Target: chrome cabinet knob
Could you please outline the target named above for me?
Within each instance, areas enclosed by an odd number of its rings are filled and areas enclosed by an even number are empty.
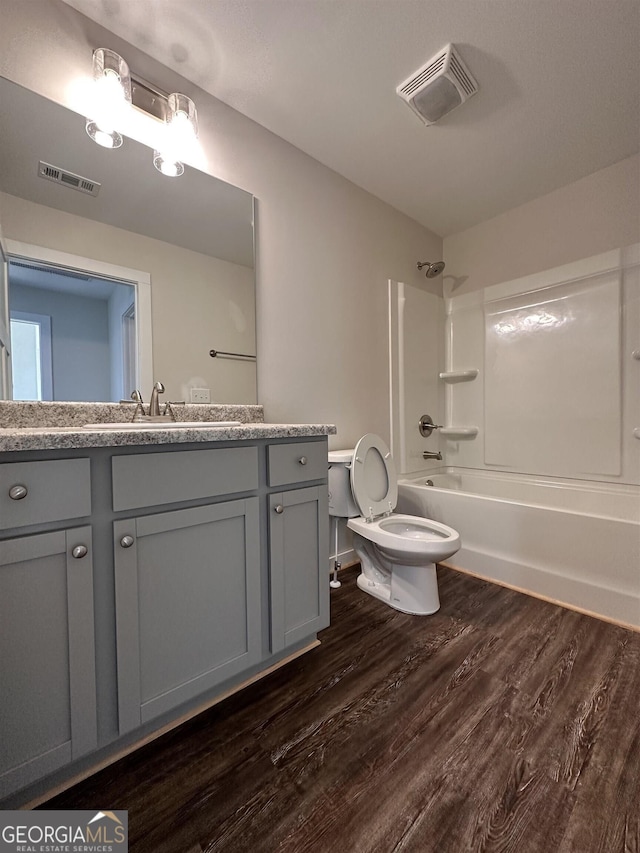
[[[72,554],[73,558],[77,559],[81,559],[87,555],[88,551],[87,547],[84,545],[76,545],[72,550]]]
[[[28,490],[26,486],[20,484],[16,484],[9,489],[9,496],[11,499],[16,501],[24,499],[28,495]]]
[[[120,543],[122,548],[127,548],[131,547],[134,543],[134,538],[130,535],[126,535],[121,538]]]
[[[299,460],[299,464],[304,465],[308,464],[307,463],[307,457],[305,456],[301,456]]]
[[[274,511],[278,514],[282,514],[284,510],[284,509],[283,505],[276,505],[276,506],[274,509]]]

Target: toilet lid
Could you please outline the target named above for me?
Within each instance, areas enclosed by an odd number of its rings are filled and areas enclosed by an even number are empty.
[[[354,451],[350,475],[352,493],[362,516],[366,518],[379,516],[394,509],[397,502],[397,474],[394,462],[389,449],[379,436],[372,434],[367,434],[358,441]]]

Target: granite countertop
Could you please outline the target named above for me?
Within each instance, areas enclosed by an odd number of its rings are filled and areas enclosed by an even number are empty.
[[[86,403],[25,403],[0,401],[0,452],[172,444],[232,441],[330,435],[336,433],[336,426],[329,424],[264,424],[263,407],[259,405],[214,404],[175,406],[176,421],[189,422],[239,421],[241,425],[220,427],[210,426],[181,428],[174,426],[164,429],[156,425],[151,429],[111,428],[100,428],[100,424],[131,422],[133,413],[132,404]],[[86,429],[84,424],[96,424],[96,428]]]
[[[209,442],[268,438],[272,439],[336,434],[336,426],[325,424],[279,424],[250,423],[232,427],[210,427],[137,430],[87,429],[80,427],[0,428],[0,452],[34,450],[89,448],[140,445],[152,445]]]

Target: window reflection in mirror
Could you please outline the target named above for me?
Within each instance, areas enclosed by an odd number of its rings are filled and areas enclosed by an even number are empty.
[[[12,366],[12,387],[14,400],[33,401],[53,400],[52,350],[51,345],[51,316],[13,310],[10,321]]]

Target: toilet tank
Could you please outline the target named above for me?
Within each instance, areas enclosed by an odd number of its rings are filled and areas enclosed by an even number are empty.
[[[329,514],[336,517],[348,518],[360,516],[360,512],[353,498],[350,480],[350,472],[354,449],[330,451],[328,455],[329,468],[328,475],[329,501]]]

